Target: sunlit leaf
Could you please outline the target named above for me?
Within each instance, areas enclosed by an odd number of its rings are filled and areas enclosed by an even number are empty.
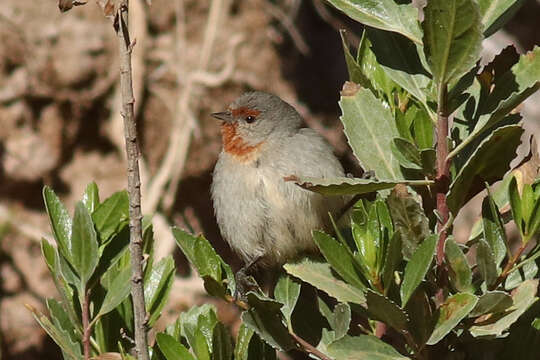
[[[332,5],[353,19],[368,26],[384,30],[398,32],[421,45],[421,31],[418,25],[417,18],[418,16],[417,11],[411,4],[398,4],[392,0],[366,1],[342,0],[326,0]]]
[[[295,307],[297,301],[300,294],[300,290],[301,286],[299,282],[295,281],[294,279],[286,275],[282,275],[279,279],[274,289],[274,299],[283,304],[281,311],[283,314],[287,323],[288,328],[292,331],[291,317]]]
[[[344,126],[344,131],[356,157],[365,170],[374,170],[377,178],[389,180],[399,180],[403,179],[398,163],[390,150],[390,144],[393,139],[399,136],[393,117],[389,109],[367,89],[362,89],[351,83],[346,83],[341,93],[340,105],[342,112],[341,120]]]
[[[341,302],[350,302],[358,304],[365,304],[365,298],[362,290],[346,283],[333,274],[330,265],[324,262],[314,262],[307,258],[298,263],[290,263],[284,265],[284,269],[290,274],[308,283],[325,292],[336,299]]]
[[[360,360],[370,359],[385,360],[398,360],[409,359],[402,355],[391,346],[374,336],[368,335],[361,335],[357,337],[346,336],[341,339],[331,343],[327,348],[328,354],[335,359]]]
[[[167,360],[196,360],[194,356],[189,352],[187,348],[174,338],[168,334],[162,333],[156,334],[156,340],[158,344],[159,348]]]
[[[47,186],[43,187],[43,196],[52,229],[59,249],[63,256],[68,259],[70,258],[70,254],[68,250],[68,244],[71,238],[72,226],[72,221],[65,207],[52,189]]]
[[[480,56],[482,37],[482,30],[480,24],[480,16],[477,4],[472,0],[429,0],[424,10],[425,19],[422,25],[424,32],[424,50],[435,81],[439,84],[445,84],[461,76],[473,67]]]
[[[469,292],[473,294],[474,290],[471,285],[472,279],[472,274],[471,269],[467,261],[467,259],[453,238],[448,238],[445,243],[445,253],[450,270],[450,281],[455,289],[461,292]]]
[[[454,329],[459,322],[469,314],[476,305],[478,301],[477,297],[471,294],[465,293],[458,293],[446,299],[446,301],[439,307],[438,320],[434,330],[431,336],[427,342],[428,345],[434,345],[444,338],[448,333]]]
[[[98,248],[97,235],[94,228],[94,224],[90,215],[87,209],[83,203],[79,202],[76,206],[72,226],[72,236],[71,240],[68,244],[70,253],[71,263],[78,274],[81,281],[80,289],[83,290],[92,275],[98,263]]]

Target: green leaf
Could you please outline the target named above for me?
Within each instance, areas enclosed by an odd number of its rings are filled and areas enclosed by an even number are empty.
[[[464,74],[473,67],[480,56],[482,37],[482,32],[480,24],[480,17],[477,4],[472,0],[430,0],[424,10],[425,19],[422,24],[424,32],[424,51],[435,81],[439,85],[448,83]]]
[[[207,290],[213,290],[208,293],[215,296],[223,297],[227,289],[231,294],[234,293],[236,288],[234,276],[229,265],[225,263],[219,255],[215,251],[209,242],[202,236],[196,237],[180,229],[173,227],[172,231],[178,245],[189,260],[197,270],[202,278],[205,279],[205,286]],[[225,278],[222,277],[224,271]]]
[[[405,307],[410,297],[415,290],[424,278],[431,265],[437,243],[438,236],[434,234],[427,237],[414,253],[405,268],[403,282],[400,291],[402,306]]]
[[[222,323],[218,322],[215,326],[213,330],[212,351],[212,360],[231,360],[233,355],[233,351],[231,339],[230,334]]]
[[[32,313],[35,319],[53,340],[62,350],[64,355],[67,356],[67,359],[82,360],[81,350],[79,344],[72,341],[67,333],[53,324],[48,318],[39,312],[35,309],[29,306],[27,307]]]
[[[295,179],[295,183],[305,189],[328,196],[364,194],[392,188],[399,184],[403,184],[413,186],[423,186],[431,184],[432,181],[417,180],[405,181],[379,180],[342,177],[330,178],[323,178],[302,177]]]
[[[418,116],[413,120],[414,139],[419,149],[424,150],[433,149],[433,134],[434,130],[432,121],[428,115],[425,111],[418,111]]]
[[[129,262],[120,266],[114,265],[106,272],[110,272],[112,280],[110,284],[107,288],[106,294],[98,314],[97,316],[102,316],[108,313],[114,309],[128,297],[131,289],[131,267]]]
[[[481,16],[481,21],[484,31],[484,36],[487,37],[491,35],[504,26],[507,21],[512,18],[522,5],[524,4],[525,0],[477,0]]]
[[[196,360],[194,356],[188,351],[189,350],[173,337],[165,333],[160,333],[156,335],[156,340],[158,344],[159,348],[167,360]]]
[[[512,215],[517,228],[523,237],[525,230],[524,228],[525,226],[523,218],[521,199],[518,189],[516,177],[512,177],[509,186],[508,190],[509,194],[508,196],[511,207]]]
[[[41,246],[42,254],[49,269],[49,270],[53,276],[53,278],[56,274],[55,264],[56,250],[46,239],[42,238],[41,241]]]
[[[476,337],[481,336],[500,336],[504,331],[509,329],[512,324],[518,320],[521,315],[533,304],[539,299],[536,297],[538,286],[538,279],[526,280],[512,293],[513,305],[511,309],[515,310],[503,314],[499,317],[495,318],[497,320],[484,325],[477,325],[470,328],[471,334]]]
[[[88,184],[83,195],[82,201],[83,203],[86,207],[89,213],[92,214],[95,210],[99,204],[99,191],[97,186],[95,182],[90,182],[92,183]]]
[[[395,188],[387,199],[388,208],[389,208],[394,225],[395,231],[399,230],[403,246],[402,251],[405,259],[409,259],[416,250],[418,246],[430,233],[428,220],[423,210],[420,205],[407,190],[405,187],[400,186]]]
[[[242,323],[238,331],[234,353],[234,360],[248,360],[248,354],[250,342],[254,334],[254,330],[250,329],[246,325]]]
[[[392,180],[399,180],[403,179],[398,163],[390,150],[391,140],[399,135],[395,122],[390,110],[367,89],[363,89],[351,83],[346,83],[341,93],[341,99],[339,103],[342,113],[341,120],[344,126],[344,131],[356,157],[365,170],[373,170],[378,178]]]
[[[400,332],[407,330],[408,319],[406,313],[396,304],[388,298],[369,289],[366,293],[367,309],[369,313],[373,315],[377,319],[382,321]]]
[[[321,339],[321,344],[328,344],[345,336],[348,332],[351,320],[351,307],[346,303],[340,303],[336,304],[333,311],[328,306],[321,298],[317,298],[319,311],[326,319],[332,331],[325,333],[332,338],[326,340],[323,332],[323,339]],[[324,349],[320,348],[318,349],[324,352]]]
[[[497,266],[496,264],[494,255],[492,250],[488,243],[483,239],[479,239],[477,247],[476,258],[478,269],[482,278],[487,283],[488,287],[494,284],[498,276]]]
[[[539,269],[537,264],[534,260],[540,255],[538,252],[525,260],[519,263],[518,269],[511,272],[506,279],[504,286],[505,289],[508,290],[512,289],[520,285],[523,281],[535,278],[537,274]]]
[[[394,138],[391,144],[391,149],[393,154],[396,158],[400,164],[402,166],[409,169],[422,169],[422,165],[421,160],[420,153],[416,145],[405,139],[401,138]]]
[[[429,345],[434,345],[444,338],[448,333],[454,329],[459,322],[469,314],[476,305],[478,301],[477,297],[471,294],[465,293],[458,293],[446,299],[446,300],[439,308],[439,312],[438,319],[433,332],[427,343]]]
[[[505,292],[501,291],[491,291],[485,293],[481,295],[476,306],[471,312],[468,316],[475,317],[483,315],[490,313],[497,313],[502,312],[509,308],[513,303],[512,297]]]
[[[501,179],[505,173],[509,170],[510,164],[514,157],[516,149],[521,142],[520,138],[523,132],[523,128],[518,125],[511,125],[498,128],[492,134],[482,141],[471,156],[458,173],[450,187],[447,199],[448,205],[452,213],[456,214],[464,204],[480,191],[485,188],[485,183],[491,184]]]
[[[175,267],[173,258],[170,255],[165,258],[161,259],[158,263],[154,265],[148,277],[144,282],[144,295],[146,310],[149,315],[148,324],[150,328],[161,315],[161,311],[166,303],[174,280]]]
[[[327,348],[328,354],[335,359],[360,360],[370,359],[371,360],[399,360],[408,359],[407,357],[403,356],[392,347],[374,336],[368,335],[361,335],[356,337],[346,336],[341,339],[331,343]]]
[[[81,293],[92,275],[97,265],[99,258],[97,237],[91,217],[86,207],[82,202],[78,202],[75,209],[72,227],[72,236],[71,240],[68,244],[70,253],[71,263],[76,271],[79,275],[81,282]]]
[[[281,304],[273,300],[252,292],[248,292],[247,296],[250,307],[248,310],[242,313],[242,320],[247,326],[255,331],[264,341],[277,350],[287,351],[295,347],[294,342],[287,329],[282,322]]]
[[[473,140],[477,139],[488,130],[519,121],[519,115],[515,114],[506,116],[528,97],[535,93],[540,87],[540,47],[536,46],[533,50],[519,57],[519,61],[503,74],[495,77],[495,83],[487,85],[489,93],[488,97],[485,101],[485,106],[479,107],[478,112],[473,119],[476,123],[473,130],[466,139],[453,150],[450,155],[454,155],[470,144],[474,144]],[[512,57],[505,48],[495,59],[489,66],[495,67],[497,62],[506,62],[505,57]],[[482,102],[480,97],[477,102]],[[488,76],[492,76],[490,72]]]
[[[358,263],[360,266],[364,276],[371,281],[375,281],[377,276],[377,263],[376,265],[377,249],[380,235],[377,228],[377,233],[362,228],[357,224],[353,222],[351,231],[358,250],[355,254],[355,258],[358,259]],[[370,222],[377,221],[375,205],[370,208],[369,214],[368,227]]]
[[[419,57],[415,43],[396,33],[378,30],[369,28],[367,29],[369,38],[372,44],[372,49],[380,66],[382,66],[387,75],[400,86],[406,90],[422,103],[427,104],[426,88],[429,86],[430,80],[429,75],[423,66]]]
[[[60,252],[66,259],[70,259],[70,254],[68,250],[68,243],[70,242],[72,229],[72,221],[65,207],[52,189],[47,186],[43,187],[43,195],[46,208],[54,235]]]
[[[367,1],[343,0],[328,0],[328,2],[351,18],[365,25],[384,30],[400,33],[415,42],[421,45],[421,31],[417,23],[418,14],[416,9],[411,4],[398,4],[392,0]]]
[[[349,329],[350,324],[351,320],[351,310],[350,306],[346,303],[338,303],[334,308],[333,317],[333,321],[330,325],[335,332],[335,340],[340,339],[346,335]]]
[[[393,283],[394,273],[402,259],[402,236],[400,231],[396,231],[392,237],[387,246],[386,255],[382,271],[382,279],[384,287],[385,293],[387,293]]]
[[[386,98],[387,101],[393,100],[392,93],[395,89],[396,85],[388,75],[385,70],[377,61],[376,57],[371,48],[371,42],[367,36],[367,32],[363,31],[361,39],[358,48],[356,61],[364,77],[365,78],[358,82],[361,86],[372,91],[375,96],[381,98]]]
[[[355,265],[355,261],[350,252],[343,244],[335,240],[334,238],[323,232],[315,230],[313,233],[313,238],[323,255],[337,273],[348,283],[360,289],[364,289],[365,287],[356,270]]]
[[[485,197],[482,204],[482,217],[484,238],[490,246],[493,252],[495,263],[498,267],[505,257],[507,250],[506,244],[507,244],[506,234],[503,225],[502,219],[496,204],[488,190],[488,196]]]
[[[68,335],[71,340],[73,344],[77,344],[81,343],[81,333],[74,325],[68,314],[60,303],[54,299],[49,298],[46,301],[50,316],[54,324],[59,330]],[[80,349],[79,346],[76,346],[77,349]]]
[[[365,298],[362,290],[350,285],[339,279],[333,274],[329,264],[324,262],[325,263],[314,262],[306,257],[301,262],[295,263],[289,263],[284,265],[284,269],[290,274],[304,281],[325,292],[336,299],[341,302],[352,302],[360,305],[365,303]]]
[[[351,53],[346,41],[345,34],[345,30],[340,30],[340,34],[342,41],[343,49],[345,57],[347,67],[349,75],[349,80],[353,82],[361,85],[366,88],[374,90],[370,80],[364,73],[362,67]],[[361,42],[359,46],[362,46],[362,42],[365,34],[363,34]]]
[[[79,318],[75,312],[73,298],[74,291],[70,286],[62,272],[60,263],[61,261],[61,256],[53,246],[48,243],[45,239],[42,239],[42,251],[53,278],[56,287],[61,296],[62,301],[72,324],[79,324],[80,322]],[[69,266],[66,260],[63,260],[66,266]]]
[[[101,244],[106,243],[112,235],[118,233],[124,226],[128,224],[129,218],[129,201],[127,191],[121,191],[115,193],[104,201],[97,207],[92,215],[92,217],[99,235]]]
[[[445,253],[450,270],[450,280],[454,288],[460,292],[474,293],[474,289],[471,285],[472,279],[472,273],[466,257],[458,245],[453,238],[448,238],[445,243]]]
[[[248,360],[252,359],[269,360],[276,360],[276,351],[261,340],[258,335],[254,333],[254,331],[242,323],[239,330],[237,337],[234,355],[234,360]]]
[[[293,312],[300,293],[301,284],[289,276],[285,275],[282,275],[275,286],[274,291],[274,299],[283,304],[281,311],[285,318],[289,331],[292,331],[292,327],[291,318]]]
[[[192,350],[195,354],[197,359],[206,360],[206,359],[210,360],[210,349],[212,349],[213,343],[213,331],[218,321],[214,306],[209,304],[205,304],[201,306],[194,306],[187,311],[182,313],[180,317],[182,332]]]
[[[527,225],[527,229],[526,234],[527,238],[525,240],[527,241],[537,234],[540,230],[540,199],[536,199]]]

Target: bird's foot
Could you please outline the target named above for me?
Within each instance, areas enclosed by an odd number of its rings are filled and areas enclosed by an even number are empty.
[[[245,300],[245,296],[249,290],[253,290],[258,288],[258,284],[255,280],[250,274],[251,269],[261,260],[262,256],[259,256],[248,263],[236,272],[235,276],[236,288],[234,296],[235,300]]]
[[[365,172],[364,172],[361,177],[362,179],[377,180],[376,175],[375,177],[375,172],[374,170],[370,170]]]
[[[248,270],[245,266],[236,272],[235,276],[236,288],[234,296],[235,301],[239,300],[246,301],[246,295],[248,291],[256,289],[258,285],[252,276],[248,274]]]

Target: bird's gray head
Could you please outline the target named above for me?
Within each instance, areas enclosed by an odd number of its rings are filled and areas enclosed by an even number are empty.
[[[291,135],[298,131],[301,125],[302,121],[301,117],[293,107],[275,95],[257,91],[245,93],[231,103],[229,107],[226,111],[212,114],[212,116],[223,121],[222,128],[223,145],[226,151],[234,145],[238,145],[241,141],[246,146],[255,146],[261,143],[272,139]]]

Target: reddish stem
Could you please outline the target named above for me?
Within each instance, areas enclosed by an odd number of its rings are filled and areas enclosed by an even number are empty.
[[[437,265],[440,267],[443,263],[445,254],[444,251],[445,242],[448,235],[448,227],[446,224],[449,218],[449,210],[446,195],[449,187],[450,173],[450,163],[447,159],[448,153],[448,142],[447,142],[449,126],[448,125],[447,96],[447,88],[446,84],[441,84],[439,91],[439,97],[437,113],[438,113],[437,130],[437,173],[435,189],[436,193],[437,211],[440,217],[438,221],[439,237],[437,249]]]
[[[527,243],[523,243],[518,250],[515,256],[514,256],[510,259],[501,273],[494,284],[490,287],[490,291],[495,289],[505,280],[517,261],[518,261],[526,247]]]
[[[85,292],[82,307],[82,315],[83,335],[82,342],[83,342],[84,360],[90,360],[90,341],[91,327],[89,324],[89,293],[86,289]]]

